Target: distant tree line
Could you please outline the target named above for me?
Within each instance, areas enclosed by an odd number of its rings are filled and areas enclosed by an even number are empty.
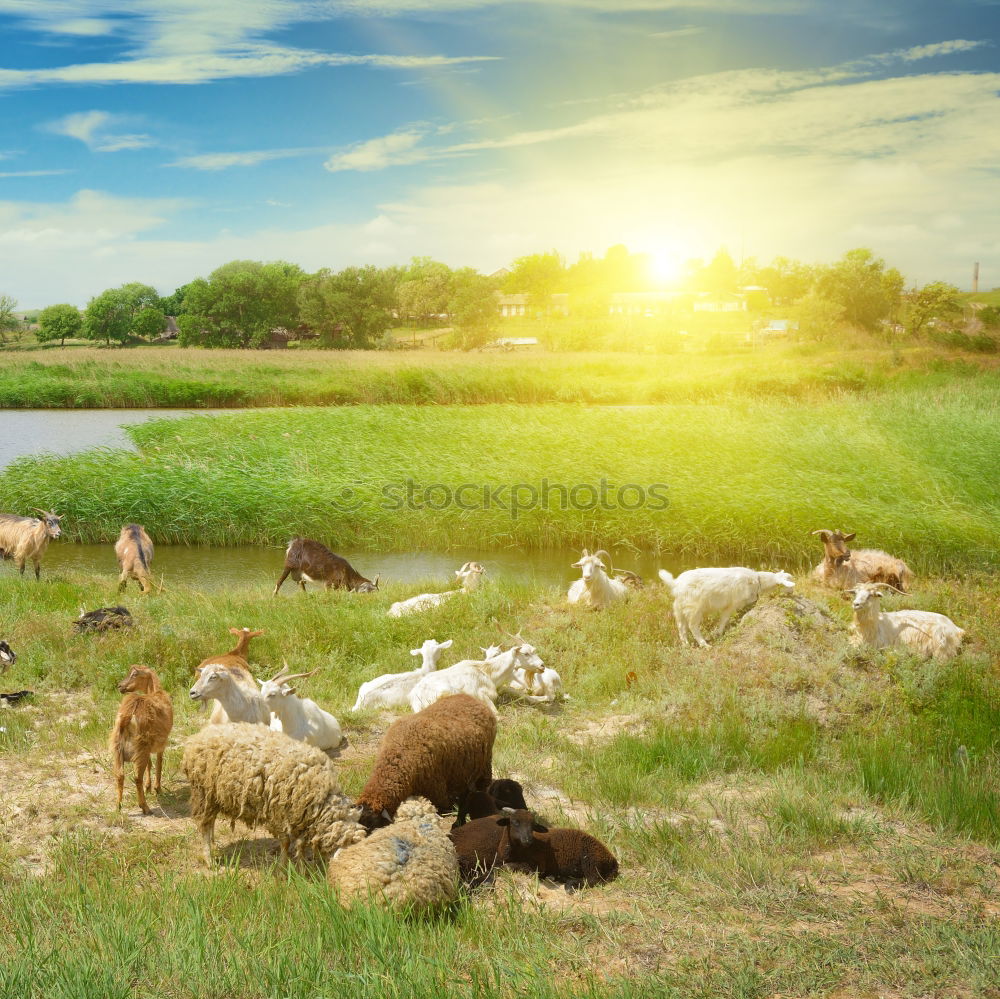
[[[494,337],[498,320],[497,292],[525,295],[528,315],[545,316],[553,310],[553,295],[567,293],[574,317],[607,318],[614,293],[650,291],[663,286],[653,273],[650,257],[617,245],[598,258],[586,253],[569,266],[556,251],[519,257],[498,277],[488,277],[471,268],[454,268],[428,257],[415,257],[407,267],[349,267],[336,272],[325,268],[311,274],[291,263],[234,260],[162,297],[151,286],[133,282],[105,291],[91,299],[83,313],[70,304],[51,305],[39,313],[36,336],[42,343],[83,337],[109,345],[156,339],[167,329],[167,316],[176,317],[181,345],[252,349],[266,344],[278,331],[320,347],[366,349],[391,345],[390,328],[448,326],[451,346],[476,347]],[[749,258],[738,265],[724,248],[709,261],[688,260],[674,285],[688,295],[741,296],[751,311],[777,311],[798,321],[802,335],[823,341],[847,325],[871,331],[902,326],[914,337],[936,335],[956,325],[963,312],[962,295],[955,286],[938,281],[906,291],[902,274],[868,249],[858,247],[830,265],[813,265],[779,256],[764,266]],[[13,300],[0,294],[0,344],[19,327]],[[979,310],[978,325],[985,331],[1000,330],[1000,309],[989,307]]]

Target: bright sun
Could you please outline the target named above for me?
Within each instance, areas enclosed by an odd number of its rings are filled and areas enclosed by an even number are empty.
[[[650,272],[653,279],[660,283],[666,284],[674,281],[680,276],[682,268],[682,261],[679,255],[671,250],[664,249],[653,251],[650,255]]]

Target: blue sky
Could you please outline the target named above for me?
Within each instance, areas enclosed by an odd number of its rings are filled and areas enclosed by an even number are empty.
[[[847,2],[815,0],[178,0],[0,0],[0,290],[28,309],[66,300],[81,305],[105,288],[138,279],[165,293],[233,258],[293,260],[307,269],[405,262],[416,254],[491,271],[526,253],[557,248],[571,263],[582,250],[600,253],[614,243],[676,259],[711,255],[718,246],[765,261],[778,254],[825,262],[856,246],[871,246],[915,283],[940,278],[968,287],[972,261],[981,260],[983,285],[1000,287],[1000,4],[988,0]]]

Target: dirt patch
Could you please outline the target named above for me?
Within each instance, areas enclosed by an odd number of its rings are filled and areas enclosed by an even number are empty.
[[[798,594],[792,594],[780,598],[761,601],[743,616],[735,630],[732,646],[741,651],[751,652],[763,649],[778,650],[789,654],[803,651],[803,645],[828,647],[835,643],[840,631],[839,623],[820,605]]]
[[[578,745],[584,746],[597,742],[609,741],[619,734],[642,735],[649,727],[649,721],[640,714],[612,714],[602,718],[586,720],[566,731],[565,735],[568,740]]]

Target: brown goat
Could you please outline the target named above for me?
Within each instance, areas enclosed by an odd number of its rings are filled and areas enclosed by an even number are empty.
[[[819,536],[824,546],[824,560],[812,571],[813,578],[819,582],[842,589],[847,589],[864,582],[883,582],[903,592],[907,592],[914,575],[905,562],[881,550],[871,549],[858,549],[851,551],[846,544],[856,538],[856,532],[847,534],[840,530],[818,530],[811,533]]]
[[[283,572],[274,589],[275,596],[289,574],[304,592],[306,581],[324,583],[326,589],[346,589],[356,592],[374,592],[378,590],[378,575],[373,582],[364,577],[353,568],[347,560],[334,553],[320,543],[311,539],[296,537],[290,543],[286,551]]]
[[[163,756],[173,722],[173,712],[170,697],[163,689],[155,672],[147,667],[136,664],[118,685],[119,691],[124,694],[109,740],[117,791],[117,807],[121,810],[124,781],[124,762],[135,762],[135,782],[139,804],[143,814],[150,814],[144,791],[144,776],[148,776],[148,789],[153,789],[151,758],[156,753],[155,793],[160,793]]]
[[[38,510],[42,518],[24,517],[12,514],[0,514],[0,558],[13,560],[23,576],[26,561],[31,560],[34,564],[36,580],[40,578],[40,561],[48,545],[49,540],[59,538],[61,534],[61,517],[51,512]]]
[[[150,571],[150,565],[153,555],[153,544],[144,528],[138,524],[132,523],[123,526],[114,548],[121,572],[118,589],[119,593],[125,590],[129,579],[135,579],[144,595],[153,589]]]

